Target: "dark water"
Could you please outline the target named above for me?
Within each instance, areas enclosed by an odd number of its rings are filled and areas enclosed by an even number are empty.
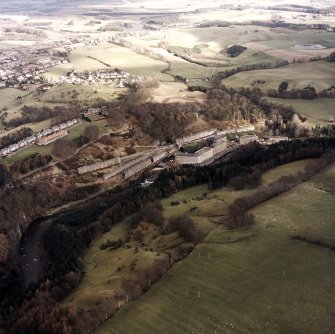
[[[75,224],[79,221],[84,225],[97,219],[101,213],[118,200],[118,190],[114,193],[115,190],[110,190],[103,194],[99,195],[95,198],[90,199],[86,202],[78,205],[71,209],[52,215],[35,219],[24,234],[21,240],[20,247],[20,263],[23,270],[25,287],[28,287],[32,283],[37,283],[43,275],[43,266],[42,262],[43,254],[42,243],[41,243],[43,235],[47,228],[52,224],[63,224],[65,221],[69,224]]]
[[[23,236],[20,245],[20,263],[22,267],[24,275],[24,284],[26,288],[32,283],[38,282],[42,275],[43,269],[41,260],[42,260],[41,240],[44,232],[47,227],[51,222],[49,218],[39,218],[32,222],[28,229]]]

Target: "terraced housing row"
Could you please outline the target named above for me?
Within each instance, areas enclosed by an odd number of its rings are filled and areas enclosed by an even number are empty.
[[[16,143],[4,148],[0,150],[0,158],[3,158],[12,154],[19,150],[24,148],[30,145],[35,143],[38,145],[46,145],[62,137],[67,135],[66,129],[70,128],[78,124],[77,118],[72,120],[68,121],[44,130],[40,132],[34,134],[28,137],[23,139]]]

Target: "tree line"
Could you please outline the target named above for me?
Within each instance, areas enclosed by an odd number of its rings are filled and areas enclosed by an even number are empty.
[[[24,127],[12,133],[7,135],[0,138],[0,149],[7,147],[13,144],[17,143],[22,140],[30,136],[34,133],[32,129],[30,128]]]
[[[315,87],[310,85],[305,87],[306,88],[287,90],[288,83],[284,81],[280,85],[278,89],[269,89],[266,94],[271,97],[286,99],[304,99],[311,100],[317,98],[335,98],[335,85],[328,88],[318,92]]]
[[[3,121],[3,125],[9,128],[14,128],[26,124],[36,122],[40,122],[55,117],[56,124],[73,119],[79,117],[80,113],[79,108],[73,107],[74,108],[63,107],[57,106],[53,108],[46,107],[42,107],[28,106],[24,105],[20,110],[21,112],[21,116],[7,121]]]
[[[316,161],[309,163],[305,168],[305,172],[299,172],[295,175],[283,176],[278,180],[273,182],[267,186],[261,187],[261,189],[255,193],[249,196],[240,198],[235,200],[234,203],[229,206],[229,218],[223,222],[228,229],[234,229],[250,225],[254,223],[254,216],[248,212],[250,209],[291,189],[308,180],[317,173],[319,172],[330,164],[335,162],[335,151],[333,150],[324,154]]]
[[[221,82],[222,80],[240,72],[249,71],[251,71],[263,69],[270,69],[282,67],[286,66],[290,63],[289,62],[285,60],[279,60],[275,62],[260,63],[260,64],[243,65],[235,68],[222,71],[219,72],[213,76],[213,86],[215,87],[219,87],[221,86]]]
[[[38,168],[40,168],[44,167],[53,160],[52,156],[35,153],[35,154],[32,155],[23,159],[12,164],[10,168],[11,172],[18,172],[22,174],[25,174]]]

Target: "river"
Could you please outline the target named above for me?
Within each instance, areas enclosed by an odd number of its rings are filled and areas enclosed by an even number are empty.
[[[43,217],[34,220],[24,234],[21,241],[20,246],[20,263],[23,270],[24,286],[28,288],[31,283],[37,283],[41,277],[43,272],[42,262],[41,240],[45,230],[51,222],[51,219],[48,217]]]

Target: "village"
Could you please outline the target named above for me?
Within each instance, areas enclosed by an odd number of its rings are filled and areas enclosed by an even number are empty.
[[[91,84],[99,82],[107,82],[119,79],[118,87],[123,88],[123,83],[119,80],[129,78],[130,74],[123,71],[107,70],[78,74],[75,70],[70,72],[67,76],[60,76],[57,80],[46,79],[43,75],[49,68],[63,64],[69,63],[69,56],[72,50],[109,43],[120,43],[120,39],[134,35],[136,33],[126,32],[119,32],[108,36],[94,37],[87,35],[82,35],[71,38],[64,38],[43,44],[39,44],[28,46],[23,46],[12,48],[0,48],[0,89],[9,88],[14,88],[24,90],[39,90],[44,91],[48,90],[55,84]],[[134,82],[136,77],[131,77]]]
[[[76,71],[71,72],[66,76],[61,76],[55,80],[48,80],[48,84],[67,84],[84,85],[82,84],[91,85],[101,83],[116,83],[116,87],[121,88],[125,88],[125,81],[129,84],[137,81],[136,77],[131,75],[127,72],[116,69],[112,70],[107,69],[103,70],[93,71],[81,73],[76,73]]]

